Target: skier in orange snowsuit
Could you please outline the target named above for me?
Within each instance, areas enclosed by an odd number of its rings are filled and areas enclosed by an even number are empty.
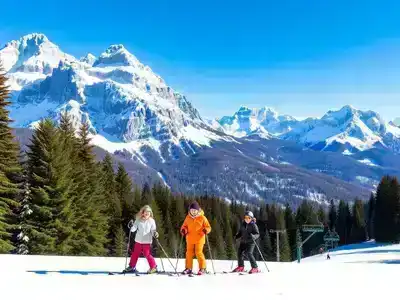
[[[211,227],[208,220],[204,215],[204,213],[197,202],[195,202],[190,205],[188,214],[181,228],[181,234],[186,237],[186,242],[187,246],[186,253],[185,269],[181,274],[191,274],[193,267],[193,257],[196,256],[199,264],[199,270],[198,275],[206,274],[206,260],[203,252],[203,248],[205,243],[205,235],[211,233]]]

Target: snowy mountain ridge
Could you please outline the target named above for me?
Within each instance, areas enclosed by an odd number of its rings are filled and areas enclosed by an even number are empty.
[[[378,113],[371,111],[364,111],[358,110],[351,106],[347,105],[336,111],[332,110],[328,111],[325,115],[320,118],[308,118],[304,120],[297,120],[290,116],[284,115],[280,115],[271,108],[251,109],[242,106],[232,117],[227,116],[216,120],[225,133],[238,137],[248,136],[259,131],[266,133],[278,138],[297,142],[316,150],[337,151],[348,153],[352,153],[369,149],[376,147],[387,147],[395,152],[399,152],[400,129],[390,122],[385,122]]]
[[[231,138],[215,132],[200,116],[198,112],[185,97],[168,86],[163,79],[142,63],[122,45],[111,45],[97,57],[89,54],[79,60],[63,52],[43,34],[33,33],[8,43],[0,51],[0,59],[7,74],[12,92],[11,118],[16,120],[14,127],[33,127],[42,118],[49,117],[58,120],[62,111],[69,111],[76,127],[83,121],[89,122],[96,141],[100,141],[106,136],[107,142],[102,146],[107,147],[110,143],[127,144],[134,142],[153,147],[159,147],[162,143],[167,142],[177,145],[194,143],[200,145],[208,145],[210,141],[224,139],[231,140]],[[135,145],[136,149],[140,149],[141,145]]]

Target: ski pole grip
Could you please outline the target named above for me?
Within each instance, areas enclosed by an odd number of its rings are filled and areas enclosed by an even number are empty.
[[[128,223],[128,225],[127,225],[129,229],[132,228],[132,227],[134,223],[133,219],[132,221],[131,219]]]

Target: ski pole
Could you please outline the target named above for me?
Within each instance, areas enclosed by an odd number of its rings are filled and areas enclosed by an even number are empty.
[[[208,247],[209,253],[210,253],[210,257],[212,265],[212,266],[214,273],[215,274],[216,274],[213,261],[211,249],[208,237],[208,235],[206,235],[206,239]]]
[[[184,236],[182,234],[180,241],[179,247],[177,253],[176,260],[177,258],[176,263],[175,270],[177,270],[179,259],[180,253],[182,248],[183,240]]]
[[[238,251],[237,247],[238,249],[237,242],[237,238],[235,241],[235,246],[234,244],[235,248],[235,252],[236,250],[235,256],[237,256],[237,251]],[[233,270],[234,260],[232,260],[231,266],[231,270]]]
[[[125,269],[123,270],[126,270],[127,266],[128,255],[130,244],[131,234],[131,230],[129,230],[128,240],[126,254],[125,265]],[[125,273],[124,271],[124,275],[125,277]]]
[[[255,239],[252,237],[253,240],[262,259],[268,272],[270,272],[268,268],[265,260],[259,247]]]
[[[157,242],[163,252],[170,264],[171,264],[172,268],[174,268],[173,264],[172,264],[171,260],[170,260],[168,255],[161,244],[157,238],[156,240]],[[178,275],[177,271],[178,270],[174,269],[176,274]]]
[[[160,255],[160,259],[163,271],[165,274],[165,269],[162,257]]]

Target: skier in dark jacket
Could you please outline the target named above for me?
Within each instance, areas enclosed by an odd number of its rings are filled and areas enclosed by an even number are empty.
[[[238,266],[232,272],[244,272],[244,256],[246,255],[250,262],[251,266],[250,274],[261,272],[258,268],[257,263],[253,254],[254,249],[256,241],[260,236],[258,227],[255,221],[254,215],[251,211],[247,211],[244,216],[244,220],[241,225],[239,231],[236,235],[236,239],[240,239],[240,244],[238,250]]]

